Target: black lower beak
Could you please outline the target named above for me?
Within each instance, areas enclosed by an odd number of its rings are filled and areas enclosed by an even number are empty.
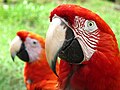
[[[66,41],[65,41],[61,50],[59,53],[59,57],[64,60],[70,63],[81,63],[83,61],[84,57],[84,55],[81,47],[77,39],[72,39],[74,40]],[[69,43],[69,46],[65,47],[68,43]]]
[[[24,43],[22,43],[21,47],[19,51],[19,53],[18,51],[16,55],[21,59],[21,60],[25,62],[29,62],[29,56],[27,51],[26,50]]]
[[[72,30],[68,27],[67,32],[66,30],[66,35],[65,40],[61,49],[59,53],[59,57],[64,60],[70,63],[81,63],[83,61],[84,57],[83,51],[80,44],[77,39],[76,39]]]

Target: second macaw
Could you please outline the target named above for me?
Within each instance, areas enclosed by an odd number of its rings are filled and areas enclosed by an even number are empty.
[[[53,73],[48,64],[46,59],[45,50],[45,42],[43,38],[37,34],[31,32],[25,31],[19,31],[18,33],[17,31],[17,36],[15,37],[11,43],[10,50],[11,55],[13,60],[14,60],[15,56],[17,55],[21,60],[25,62],[24,73],[24,81],[26,85],[27,89],[28,90],[58,90],[57,87],[58,89],[57,79],[58,79],[56,75]]]

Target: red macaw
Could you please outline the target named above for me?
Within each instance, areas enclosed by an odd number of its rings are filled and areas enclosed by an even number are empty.
[[[60,65],[59,69],[59,85],[61,90],[120,90],[120,54],[115,36],[113,32],[106,22],[99,16],[93,12],[85,8],[81,7],[77,5],[68,4],[64,4],[57,7],[51,12],[50,17],[50,23],[48,31],[46,37],[46,46],[45,44],[46,50],[46,54],[48,62],[50,66],[55,74],[58,74],[58,73],[56,73],[55,64],[57,60],[57,57],[61,58]]]
[[[24,81],[26,85],[27,89],[28,90],[57,90],[57,81],[58,81],[57,77],[52,71],[47,62],[45,52],[45,44],[44,39],[40,36],[34,33],[26,31],[19,31],[18,33],[17,31],[17,36],[15,37],[11,43],[11,45],[10,50],[13,61],[16,55],[21,59],[21,60],[25,62],[24,73]]]

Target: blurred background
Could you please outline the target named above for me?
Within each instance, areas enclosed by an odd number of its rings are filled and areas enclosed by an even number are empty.
[[[14,63],[12,60],[9,51],[9,45],[11,41],[15,36],[17,31],[25,29],[26,30],[34,32],[41,35],[41,36],[45,37],[46,32],[49,24],[49,15],[50,11],[60,4],[67,3],[71,3],[80,5],[89,9],[93,11],[102,17],[108,24],[113,30],[115,34],[119,44],[119,48],[120,46],[120,0],[77,0],[0,0],[0,90],[26,90],[25,87],[23,79],[23,72],[24,62],[20,61],[16,56],[16,59]]]

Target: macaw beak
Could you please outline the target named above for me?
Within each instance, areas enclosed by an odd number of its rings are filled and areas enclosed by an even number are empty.
[[[28,62],[29,61],[29,57],[27,51],[26,51],[24,43],[22,41],[19,36],[16,36],[13,40],[10,45],[10,52],[13,62],[14,60],[16,55],[23,61]]]
[[[82,49],[78,41],[75,37],[74,33],[71,27],[69,27],[69,26],[65,20],[57,16],[58,17],[53,18],[51,23],[50,23],[48,31],[46,35],[46,41],[45,46],[47,59],[50,66],[54,73],[57,75],[56,70],[56,62],[58,57],[62,58],[61,59],[66,61],[70,63],[80,63],[83,59],[84,57]]]
[[[65,28],[64,24],[63,26],[61,20],[58,18],[54,18],[50,24],[46,37],[46,39],[45,46],[47,59],[50,66],[55,74],[57,75],[56,70],[56,63],[59,51],[60,51],[60,49],[62,46],[65,39],[65,31],[67,30],[64,30]],[[63,28],[63,32],[62,30]]]

